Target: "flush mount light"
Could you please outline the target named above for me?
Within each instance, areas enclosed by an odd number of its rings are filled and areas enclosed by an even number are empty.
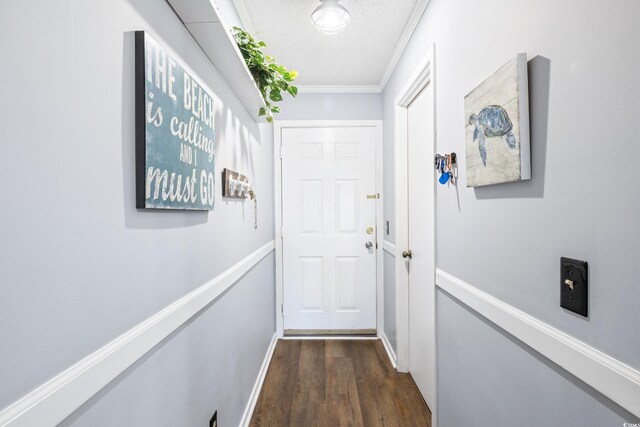
[[[314,26],[320,31],[326,34],[335,34],[345,29],[348,24],[350,17],[349,11],[343,6],[339,4],[339,0],[320,0],[322,4],[315,9],[311,16]]]

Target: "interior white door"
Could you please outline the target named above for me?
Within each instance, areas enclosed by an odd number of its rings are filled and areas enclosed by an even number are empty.
[[[350,332],[355,333],[374,333],[376,328],[376,243],[375,224],[377,199],[366,196],[375,193],[375,157],[376,127],[323,127],[319,128],[282,128],[282,223],[283,245],[283,308],[285,334]]]
[[[435,401],[435,319],[433,311],[435,306],[435,255],[434,234],[435,212],[433,204],[434,198],[433,137],[433,131],[425,117],[433,117],[433,89],[430,83],[418,95],[408,107],[408,210],[409,233],[408,240],[412,255],[409,265],[409,370],[428,405],[432,408]]]

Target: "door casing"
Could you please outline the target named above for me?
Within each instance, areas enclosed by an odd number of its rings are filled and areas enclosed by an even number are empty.
[[[376,235],[378,247],[376,251],[376,327],[378,338],[382,334],[384,322],[383,257],[382,243],[383,223],[383,196],[381,193],[383,184],[382,149],[382,120],[339,120],[303,121],[294,120],[290,121],[274,121],[274,168],[275,214],[276,270],[276,331],[279,338],[284,338],[283,305],[283,258],[282,235],[283,228],[282,219],[282,159],[281,155],[282,137],[282,130],[286,128],[314,128],[347,127],[375,127],[376,142],[375,140],[372,148],[376,151],[375,178],[376,192],[382,195],[376,202]]]
[[[432,130],[429,142],[433,148],[432,156],[425,160],[426,167],[432,167],[433,156],[436,152],[436,113],[435,58],[435,47],[433,44],[405,83],[404,87],[399,91],[394,103],[394,138],[395,160],[395,244],[397,252],[395,258],[396,314],[397,342],[397,370],[401,372],[407,372],[409,368],[409,275],[405,266],[405,259],[400,255],[403,250],[409,249],[408,244],[408,169],[407,165],[408,155],[408,108],[413,99],[428,85],[432,84],[433,104],[433,116],[426,117]],[[433,378],[433,388],[436,392],[432,412],[432,426],[437,426],[437,378]],[[437,329],[436,307],[434,302],[433,307],[425,307],[428,313],[434,316],[432,324]],[[428,226],[433,229],[433,236],[436,237],[435,216],[435,191],[431,203],[434,210],[433,223]],[[437,348],[433,347],[431,357],[435,364],[433,371],[437,373]],[[435,274],[433,280],[433,291],[435,294]],[[435,272],[436,259],[434,254],[433,264]]]

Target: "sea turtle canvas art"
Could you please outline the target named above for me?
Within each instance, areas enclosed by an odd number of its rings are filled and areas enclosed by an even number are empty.
[[[528,85],[526,54],[519,54],[479,85],[465,97],[466,139],[466,175],[467,187],[473,187],[531,179],[529,136]]]
[[[473,140],[478,141],[479,151],[484,165],[486,168],[486,137],[493,137],[504,136],[509,147],[515,150],[516,146],[516,141],[513,132],[513,125],[507,113],[503,107],[498,105],[491,105],[484,108],[477,114],[472,114],[469,118],[469,124],[473,124],[475,128],[473,136]]]

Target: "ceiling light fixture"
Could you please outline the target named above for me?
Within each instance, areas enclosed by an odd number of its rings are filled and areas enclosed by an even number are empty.
[[[314,10],[311,16],[314,26],[320,31],[326,34],[335,34],[345,29],[348,24],[350,17],[349,11],[343,6],[339,4],[339,0],[319,0],[323,3]]]

